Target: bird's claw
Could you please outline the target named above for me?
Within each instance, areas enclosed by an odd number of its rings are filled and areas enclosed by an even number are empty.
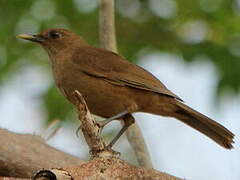
[[[81,126],[79,126],[76,131],[76,136],[79,137],[79,132],[81,128]]]

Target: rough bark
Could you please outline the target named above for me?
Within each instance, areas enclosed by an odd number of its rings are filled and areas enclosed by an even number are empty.
[[[107,158],[97,157],[88,163],[73,167],[63,169],[68,172],[74,180],[77,179],[87,179],[91,180],[95,179],[104,180],[155,180],[180,180],[180,179],[173,176],[171,176],[165,173],[161,173],[153,169],[148,169],[146,168],[133,166],[118,158]],[[84,169],[84,171],[81,170]]]
[[[1,155],[0,172],[0,176],[7,175],[18,177],[31,177],[34,172],[34,180],[79,180],[83,179],[92,180],[116,180],[114,179],[123,180],[142,180],[150,179],[159,180],[179,180],[179,178],[151,169],[133,166],[124,161],[119,158],[120,154],[107,147],[104,142],[100,134],[100,127],[91,115],[81,94],[77,91],[75,91],[75,95],[78,102],[79,119],[81,122],[81,129],[89,147],[91,154],[91,160],[87,162],[83,162],[77,158],[58,151],[48,146],[38,136],[13,134],[5,130],[1,130],[0,137],[1,148],[0,151]]]
[[[76,98],[77,103],[77,107],[79,115],[79,119],[81,123],[80,129],[82,130],[83,134],[88,145],[93,154],[94,154],[98,151],[102,151],[105,147],[105,144],[101,135],[101,130],[96,122],[91,115],[89,110],[83,97],[80,93],[79,91],[75,91],[74,94]]]
[[[114,0],[101,0],[99,13],[99,29],[100,43],[101,47],[109,50],[115,52],[117,52],[117,47],[115,31],[114,2]],[[132,126],[128,128],[126,135],[129,142],[135,153],[135,155],[137,159],[140,166],[151,168],[153,167],[151,160],[151,158],[144,139],[140,129],[137,122],[135,122]]]
[[[9,177],[0,177],[0,180],[30,180],[26,178],[21,178]]]
[[[45,168],[64,167],[82,164],[84,161],[76,157],[60,151],[47,145],[41,137],[36,135],[22,134],[12,133],[4,129],[0,129],[0,176],[25,177],[31,177],[34,173],[40,169]]]

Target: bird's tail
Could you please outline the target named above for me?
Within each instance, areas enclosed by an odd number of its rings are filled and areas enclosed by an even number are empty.
[[[234,134],[227,129],[223,126],[213,120],[202,114],[198,112],[179,101],[175,100],[174,103],[177,107],[177,111],[175,111],[175,117],[183,122],[188,125],[199,131],[207,136],[220,145],[228,149],[234,148],[233,147],[233,142]]]

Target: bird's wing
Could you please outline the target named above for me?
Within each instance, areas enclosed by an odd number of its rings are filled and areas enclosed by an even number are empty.
[[[77,50],[73,55],[72,60],[79,70],[91,76],[96,76],[94,77],[102,78],[106,81],[115,85],[122,86],[129,86],[135,88],[158,93],[173,97],[177,99],[183,101],[179,97],[166,88],[159,80],[150,73],[144,69],[126,60],[122,57],[117,54],[103,49],[91,47],[85,47]]]

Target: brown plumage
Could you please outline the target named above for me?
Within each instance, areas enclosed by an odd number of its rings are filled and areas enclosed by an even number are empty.
[[[79,36],[67,30],[61,29],[51,29],[45,31],[38,35],[20,35],[18,37],[36,42],[42,45],[49,55],[51,62],[54,76],[57,86],[65,97],[75,105],[75,99],[73,96],[73,91],[78,90],[83,94],[89,108],[92,113],[106,118],[114,117],[123,119],[127,125],[123,131],[134,122],[131,113],[138,112],[145,112],[165,116],[174,117],[204,134],[220,145],[228,149],[232,148],[234,134],[218,123],[191,108],[184,104],[180,98],[169,90],[156,78],[152,74],[140,67],[126,60],[117,54],[106,50],[90,46]]]

